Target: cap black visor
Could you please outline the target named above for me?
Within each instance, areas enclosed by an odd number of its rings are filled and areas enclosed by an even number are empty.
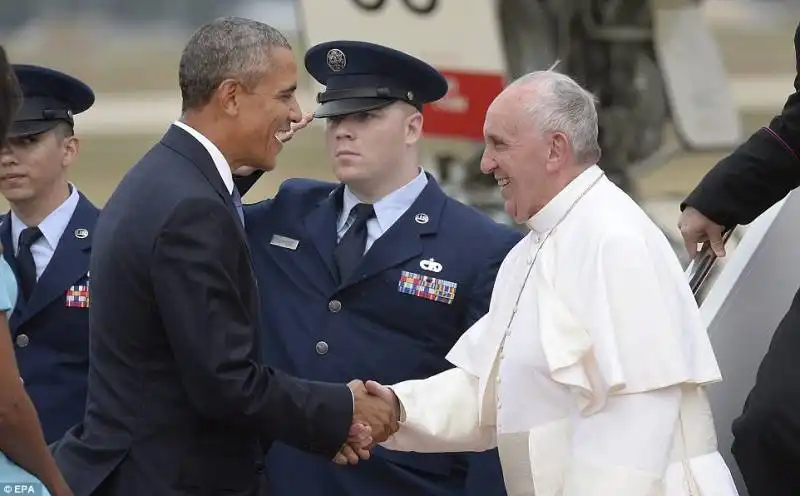
[[[43,133],[52,129],[61,121],[57,120],[52,120],[48,121],[25,121],[13,122],[8,133],[8,138],[22,138]]]
[[[314,118],[324,118],[347,115],[381,108],[387,106],[397,100],[392,99],[372,98],[353,98],[347,99],[329,101],[322,104],[314,111]]]

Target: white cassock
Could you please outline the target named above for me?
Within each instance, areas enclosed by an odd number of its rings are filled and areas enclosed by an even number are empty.
[[[583,172],[527,223],[532,230],[508,255],[498,273],[488,313],[461,337],[446,358],[457,367],[424,380],[408,381],[392,386],[404,409],[400,430],[382,446],[394,450],[424,452],[481,451],[498,447],[509,496],[728,496],[737,494],[731,475],[717,448],[714,424],[703,386],[722,379],[694,298],[679,262],[664,235],[633,200],[607,179],[596,165]]]

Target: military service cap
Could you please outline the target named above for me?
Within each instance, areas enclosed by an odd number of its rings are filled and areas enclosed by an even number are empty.
[[[432,66],[403,52],[380,45],[357,41],[331,41],[316,45],[308,50],[305,57],[305,67],[315,80],[326,86],[325,91],[316,95],[319,105],[314,115],[319,118],[338,116],[377,109],[396,101],[403,101],[421,110],[423,104],[438,100],[446,94],[448,87],[445,77]]]
[[[66,122],[74,126],[73,116],[86,110],[94,103],[95,95],[89,86],[74,77],[52,69],[33,65],[15,64],[13,69],[21,87],[23,100],[21,107],[15,116],[8,134],[9,138],[19,138],[42,133],[51,129],[59,122]]]

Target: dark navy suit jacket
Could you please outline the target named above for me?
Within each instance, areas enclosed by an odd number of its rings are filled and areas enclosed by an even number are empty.
[[[275,198],[245,207],[246,225],[260,290],[264,329],[263,350],[267,364],[312,380],[337,381],[373,379],[385,384],[431,376],[451,367],[444,357],[463,332],[487,312],[495,275],[506,253],[521,239],[522,234],[492,221],[485,215],[446,196],[430,175],[428,185],[406,213],[370,247],[360,266],[343,283],[337,281],[333,257],[343,186],[299,178],[284,182]],[[279,443],[268,453],[267,468],[273,493],[283,496],[407,495],[457,495],[492,496],[505,494],[497,452],[474,454],[425,454],[393,452],[377,447],[371,459],[353,467],[338,467]],[[439,288],[439,301],[423,297],[417,289],[424,278]],[[454,297],[447,301],[443,287],[455,284]]]
[[[90,352],[87,404],[85,418],[54,446],[54,457],[76,496],[207,495],[251,496],[263,493],[263,456],[275,439],[322,456],[329,464],[346,440],[352,420],[353,396],[345,384],[319,384],[294,378],[262,365],[259,355],[259,299],[245,234],[231,197],[207,150],[187,132],[175,126],[127,173],[101,212],[94,231],[91,261]]]

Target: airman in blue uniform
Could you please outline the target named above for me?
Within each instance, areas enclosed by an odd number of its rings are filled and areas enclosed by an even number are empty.
[[[75,137],[73,116],[88,109],[94,102],[94,94],[87,85],[73,77],[48,68],[28,65],[15,65],[14,70],[23,90],[23,103],[11,126],[7,142],[0,152],[0,191],[10,204],[12,210],[1,217],[0,233],[4,256],[15,272],[20,286],[18,301],[9,321],[21,376],[37,410],[47,443],[56,442],[69,427],[83,419],[86,398],[88,363],[89,264],[92,230],[100,211],[68,181],[67,172],[79,154],[79,139]]]
[[[273,366],[299,376],[320,381],[372,380],[387,383],[430,376],[451,367],[444,357],[462,333],[487,312],[494,278],[507,252],[521,239],[521,233],[496,223],[483,214],[445,195],[434,178],[419,167],[418,144],[423,130],[422,104],[440,99],[448,91],[444,76],[425,62],[386,47],[362,42],[340,41],[317,45],[307,52],[304,64],[312,76],[326,87],[314,116],[326,119],[327,151],[340,184],[293,178],[283,183],[273,199],[245,206],[245,220],[259,284],[264,326],[264,359]],[[268,453],[266,465],[274,496],[336,496],[369,495],[406,496],[505,495],[497,452],[442,454],[396,453],[377,447],[370,458],[354,467],[341,467],[278,443]]]

